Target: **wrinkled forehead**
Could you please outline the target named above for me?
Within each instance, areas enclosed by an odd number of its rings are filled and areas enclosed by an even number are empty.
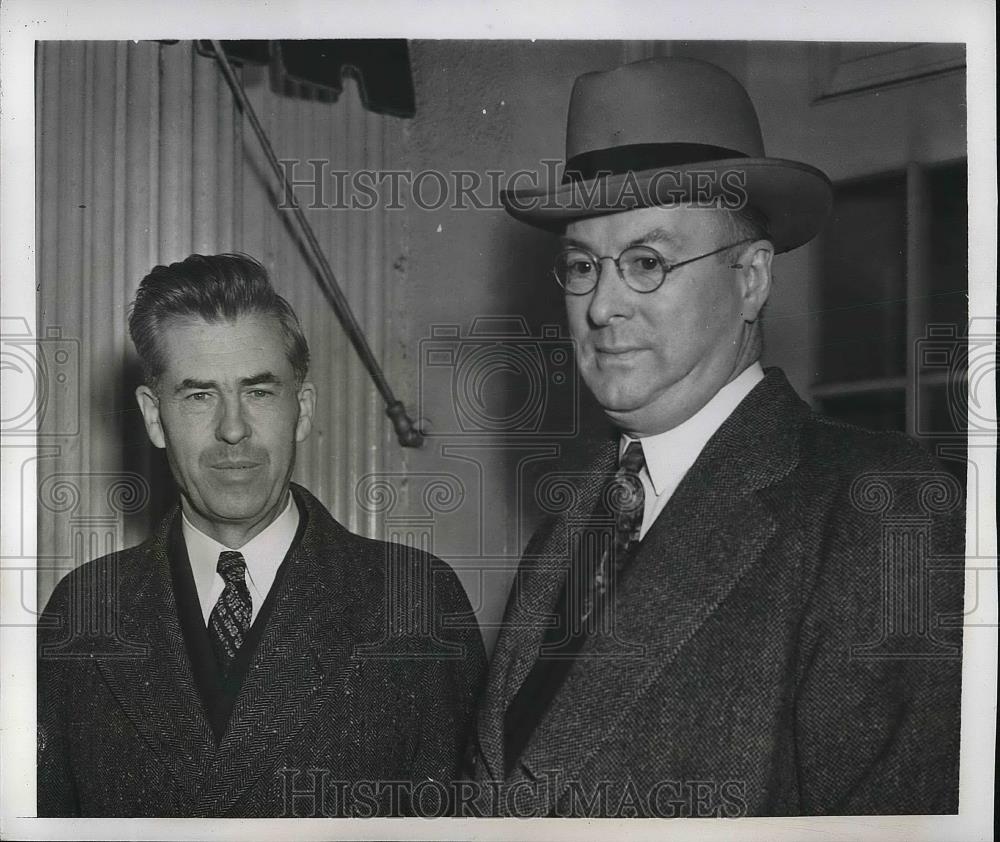
[[[249,314],[232,319],[206,320],[200,317],[172,316],[165,319],[159,325],[158,346],[163,358],[164,372],[168,377],[181,379],[211,375],[220,378],[240,378],[260,370],[289,373],[292,369],[288,357],[285,337],[280,323],[274,316]]]
[[[618,251],[634,244],[652,244],[679,249],[711,242],[726,221],[723,210],[683,206],[645,208],[570,221],[560,239],[563,246],[582,246],[592,250]]]

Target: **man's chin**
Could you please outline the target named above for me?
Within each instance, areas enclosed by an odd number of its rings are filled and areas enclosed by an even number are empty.
[[[590,386],[591,392],[606,414],[620,415],[632,413],[642,408],[645,402],[644,397],[636,394],[635,390],[629,389],[626,384],[612,377],[602,377],[601,381]]]
[[[268,496],[253,489],[227,489],[224,493],[217,490],[210,496],[205,496],[195,507],[203,517],[214,522],[230,524],[252,523],[265,516],[271,505]]]

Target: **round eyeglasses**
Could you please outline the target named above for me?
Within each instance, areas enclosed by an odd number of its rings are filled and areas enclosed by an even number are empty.
[[[753,241],[748,238],[679,262],[671,264],[658,252],[649,246],[639,245],[628,247],[617,257],[595,255],[580,247],[567,248],[556,256],[552,272],[560,286],[570,295],[587,295],[595,289],[599,281],[604,259],[612,259],[622,280],[633,290],[640,293],[652,293],[662,285],[668,274],[683,266]],[[730,264],[729,268],[743,268],[741,263]]]

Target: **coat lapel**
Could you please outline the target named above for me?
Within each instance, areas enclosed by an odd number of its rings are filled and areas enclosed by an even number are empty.
[[[776,531],[780,500],[772,496],[773,486],[793,469],[798,460],[797,426],[793,417],[804,408],[782,377],[772,374],[744,402],[710,441],[644,539],[640,549],[619,586],[610,632],[590,638],[522,755],[520,773],[536,777],[557,772],[563,784],[578,777],[606,740],[614,735],[632,704],[676,659],[687,643],[760,559],[763,548]],[[639,653],[627,654],[635,646]]]
[[[344,542],[316,522],[325,514],[308,505],[304,508],[310,520],[299,546],[293,550],[274,608],[244,680],[212,768],[208,774],[196,814],[223,815],[253,788],[259,779],[281,762],[285,746],[325,708],[334,692],[350,699],[350,688],[361,662],[351,658],[355,642],[350,582],[344,574],[350,560],[342,556]],[[322,546],[322,558],[315,551]]]
[[[97,658],[97,669],[144,742],[174,777],[180,790],[192,797],[198,790],[202,773],[215,750],[214,739],[199,696],[187,654],[174,595],[167,551],[169,530],[177,511],[165,518],[140,558],[137,573],[120,569],[111,573],[111,587],[118,589],[111,599],[117,600],[120,621],[117,628],[127,649],[139,646],[145,649],[144,654],[107,655]]]
[[[568,550],[573,529],[584,526],[595,506],[604,481],[613,470],[617,460],[617,444],[608,441],[586,472],[558,478],[573,485],[573,491],[566,511],[554,520],[550,528],[530,543],[518,571],[503,626],[494,651],[487,690],[478,716],[477,731],[480,749],[489,779],[500,780],[503,776],[503,740],[504,718],[508,706],[531,669],[547,628],[546,617],[552,617],[569,561]],[[561,491],[567,487],[558,483]]]

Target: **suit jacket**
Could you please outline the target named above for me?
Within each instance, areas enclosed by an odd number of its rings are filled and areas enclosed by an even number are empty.
[[[617,586],[611,634],[591,635],[508,777],[504,778],[504,713],[534,664],[564,578],[573,533],[591,512],[603,478],[614,469],[617,447],[610,442],[583,479],[566,511],[541,527],[528,544],[512,589],[478,718],[475,769],[493,812],[521,815],[700,816],[956,812],[957,804],[964,531],[963,488],[901,434],[871,432],[813,415],[778,370],[772,368],[713,436],[649,531]]]
[[[442,561],[417,551],[360,537],[343,528],[307,490],[292,485],[305,523],[287,558],[271,611],[220,742],[216,742],[196,683],[180,625],[167,552],[170,530],[180,511],[176,506],[144,544],[81,566],[58,584],[39,623],[38,714],[38,810],[40,816],[311,816],[407,812],[404,791],[378,788],[380,782],[450,781],[456,777],[486,668],[479,630],[460,581]]]

